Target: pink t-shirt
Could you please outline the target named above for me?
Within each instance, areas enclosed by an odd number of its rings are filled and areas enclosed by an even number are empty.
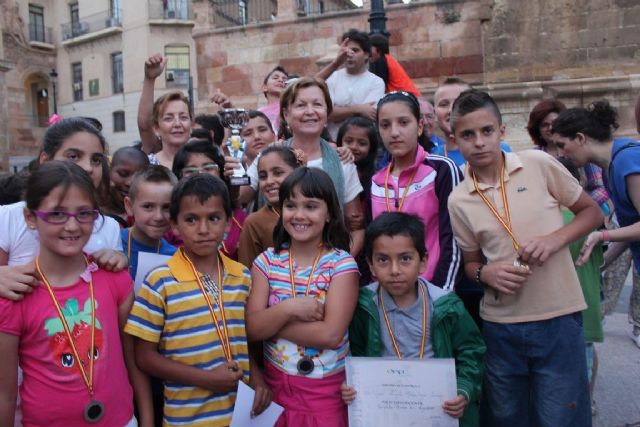
[[[0,332],[20,336],[19,353],[20,365],[23,370],[23,382],[20,388],[24,427],[40,425],[68,427],[73,426],[125,426],[133,417],[133,395],[124,361],[118,323],[118,306],[124,302],[133,289],[131,277],[126,270],[116,273],[97,270],[92,273],[96,306],[96,315],[94,375],[94,399],[104,405],[104,415],[99,423],[89,424],[84,421],[83,412],[91,400],[54,305],[46,288],[42,283],[22,300],[16,302],[0,299]],[[88,358],[91,336],[91,308],[89,286],[82,278],[76,284],[63,288],[54,288],[54,292],[71,330],[79,354],[88,370]]]
[[[272,127],[273,131],[277,134],[279,129],[280,123],[279,113],[280,113],[280,102],[274,102],[262,107],[257,110],[261,112],[268,117],[271,122]]]

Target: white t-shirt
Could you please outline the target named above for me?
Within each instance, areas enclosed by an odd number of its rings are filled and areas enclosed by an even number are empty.
[[[357,75],[350,75],[344,68],[332,73],[326,82],[328,86],[332,102],[334,106],[342,107],[354,105],[376,103],[384,96],[385,90],[385,83],[380,77],[368,71]],[[329,121],[328,129],[334,141],[336,140],[338,130],[342,122],[333,122]]]
[[[351,163],[347,164],[341,162],[344,179],[344,199],[343,204],[350,202],[362,192],[363,188],[360,182],[355,164]],[[258,191],[258,168],[257,170],[258,161],[257,157],[247,170],[247,174],[250,178],[250,186],[256,191]],[[322,159],[321,157],[307,162],[307,166],[322,169]]]
[[[37,231],[29,229],[24,219],[25,202],[18,202],[13,204],[0,207],[0,248],[9,254],[8,266],[22,265],[34,259],[38,252],[39,244]],[[91,237],[83,249],[86,253],[91,254],[101,249],[111,249],[122,251],[122,245],[119,225],[114,219],[106,216],[101,216],[96,219]]]

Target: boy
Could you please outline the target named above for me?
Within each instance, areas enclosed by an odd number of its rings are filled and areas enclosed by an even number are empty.
[[[232,207],[227,187],[221,179],[205,174],[198,174],[180,181],[172,192],[170,210],[171,224],[183,239],[184,245],[168,262],[149,273],[137,297],[125,328],[126,332],[136,337],[136,359],[140,367],[151,375],[165,380],[164,426],[226,426],[230,424],[239,380],[247,380],[251,364],[251,384],[256,390],[253,411],[259,413],[268,405],[270,398],[259,371],[249,361],[244,323],[244,309],[250,286],[250,276],[246,268],[219,253],[218,247],[229,227]]]
[[[485,291],[480,310],[487,349],[485,384],[488,426],[591,426],[591,418],[581,314],[586,306],[567,245],[597,227],[604,220],[599,208],[564,167],[552,157],[540,151],[529,150],[518,153],[503,153],[499,146],[505,130],[497,104],[487,93],[469,89],[456,98],[451,115],[452,132],[467,163],[465,174],[467,179],[452,192],[448,202],[453,231],[463,252],[466,274],[484,287]],[[574,221],[564,226],[561,206],[567,206],[575,215]]]
[[[444,402],[443,408],[447,414],[460,419],[460,426],[478,426],[478,400],[480,395],[485,347],[477,327],[456,295],[444,291],[420,277],[426,266],[426,251],[424,241],[424,226],[418,217],[400,212],[381,214],[371,223],[366,232],[364,252],[368,263],[378,282],[361,289],[357,308],[349,330],[350,345],[353,356],[418,358],[455,358],[458,389],[458,397]],[[351,401],[355,396],[355,390],[345,385],[342,390],[345,401]],[[427,331],[423,330],[422,320],[426,313]],[[400,355],[394,349],[392,339],[396,341]]]
[[[177,249],[162,237],[170,227],[169,218],[169,211],[171,192],[178,179],[164,166],[152,165],[134,174],[128,193],[124,200],[127,215],[134,218],[135,225],[127,229],[120,230],[123,249],[129,260],[129,271],[134,281],[137,273],[138,257],[139,252],[145,252],[166,255],[173,255]]]
[[[279,125],[280,97],[285,88],[287,80],[289,76],[285,69],[281,66],[277,66],[269,72],[265,78],[261,87],[261,89],[267,101],[267,104],[257,110],[264,113],[270,120],[274,133],[278,134]]]

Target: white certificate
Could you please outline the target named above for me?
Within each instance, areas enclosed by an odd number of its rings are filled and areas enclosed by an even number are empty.
[[[355,388],[357,392],[356,398],[349,406],[349,427],[385,427],[389,426],[408,427],[458,427],[458,420],[446,414],[442,408],[443,402],[457,397],[457,389],[454,359],[430,359],[426,360],[347,357],[346,362],[347,383]]]
[[[147,274],[155,268],[159,266],[167,263],[171,256],[145,252],[139,252],[138,255],[137,269],[134,281],[134,293],[137,295]]]

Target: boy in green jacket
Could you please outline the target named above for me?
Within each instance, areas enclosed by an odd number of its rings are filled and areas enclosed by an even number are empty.
[[[478,329],[459,298],[453,293],[448,293],[419,277],[426,265],[426,251],[424,243],[424,226],[420,219],[412,215],[399,212],[384,213],[371,223],[366,232],[365,243],[365,255],[373,273],[379,281],[361,289],[358,304],[349,331],[352,356],[412,358],[455,358],[458,396],[443,403],[443,410],[452,417],[460,418],[460,427],[479,426],[479,401],[483,372],[483,362],[485,346]],[[342,390],[343,401],[349,403],[357,396],[353,387],[344,384]]]

